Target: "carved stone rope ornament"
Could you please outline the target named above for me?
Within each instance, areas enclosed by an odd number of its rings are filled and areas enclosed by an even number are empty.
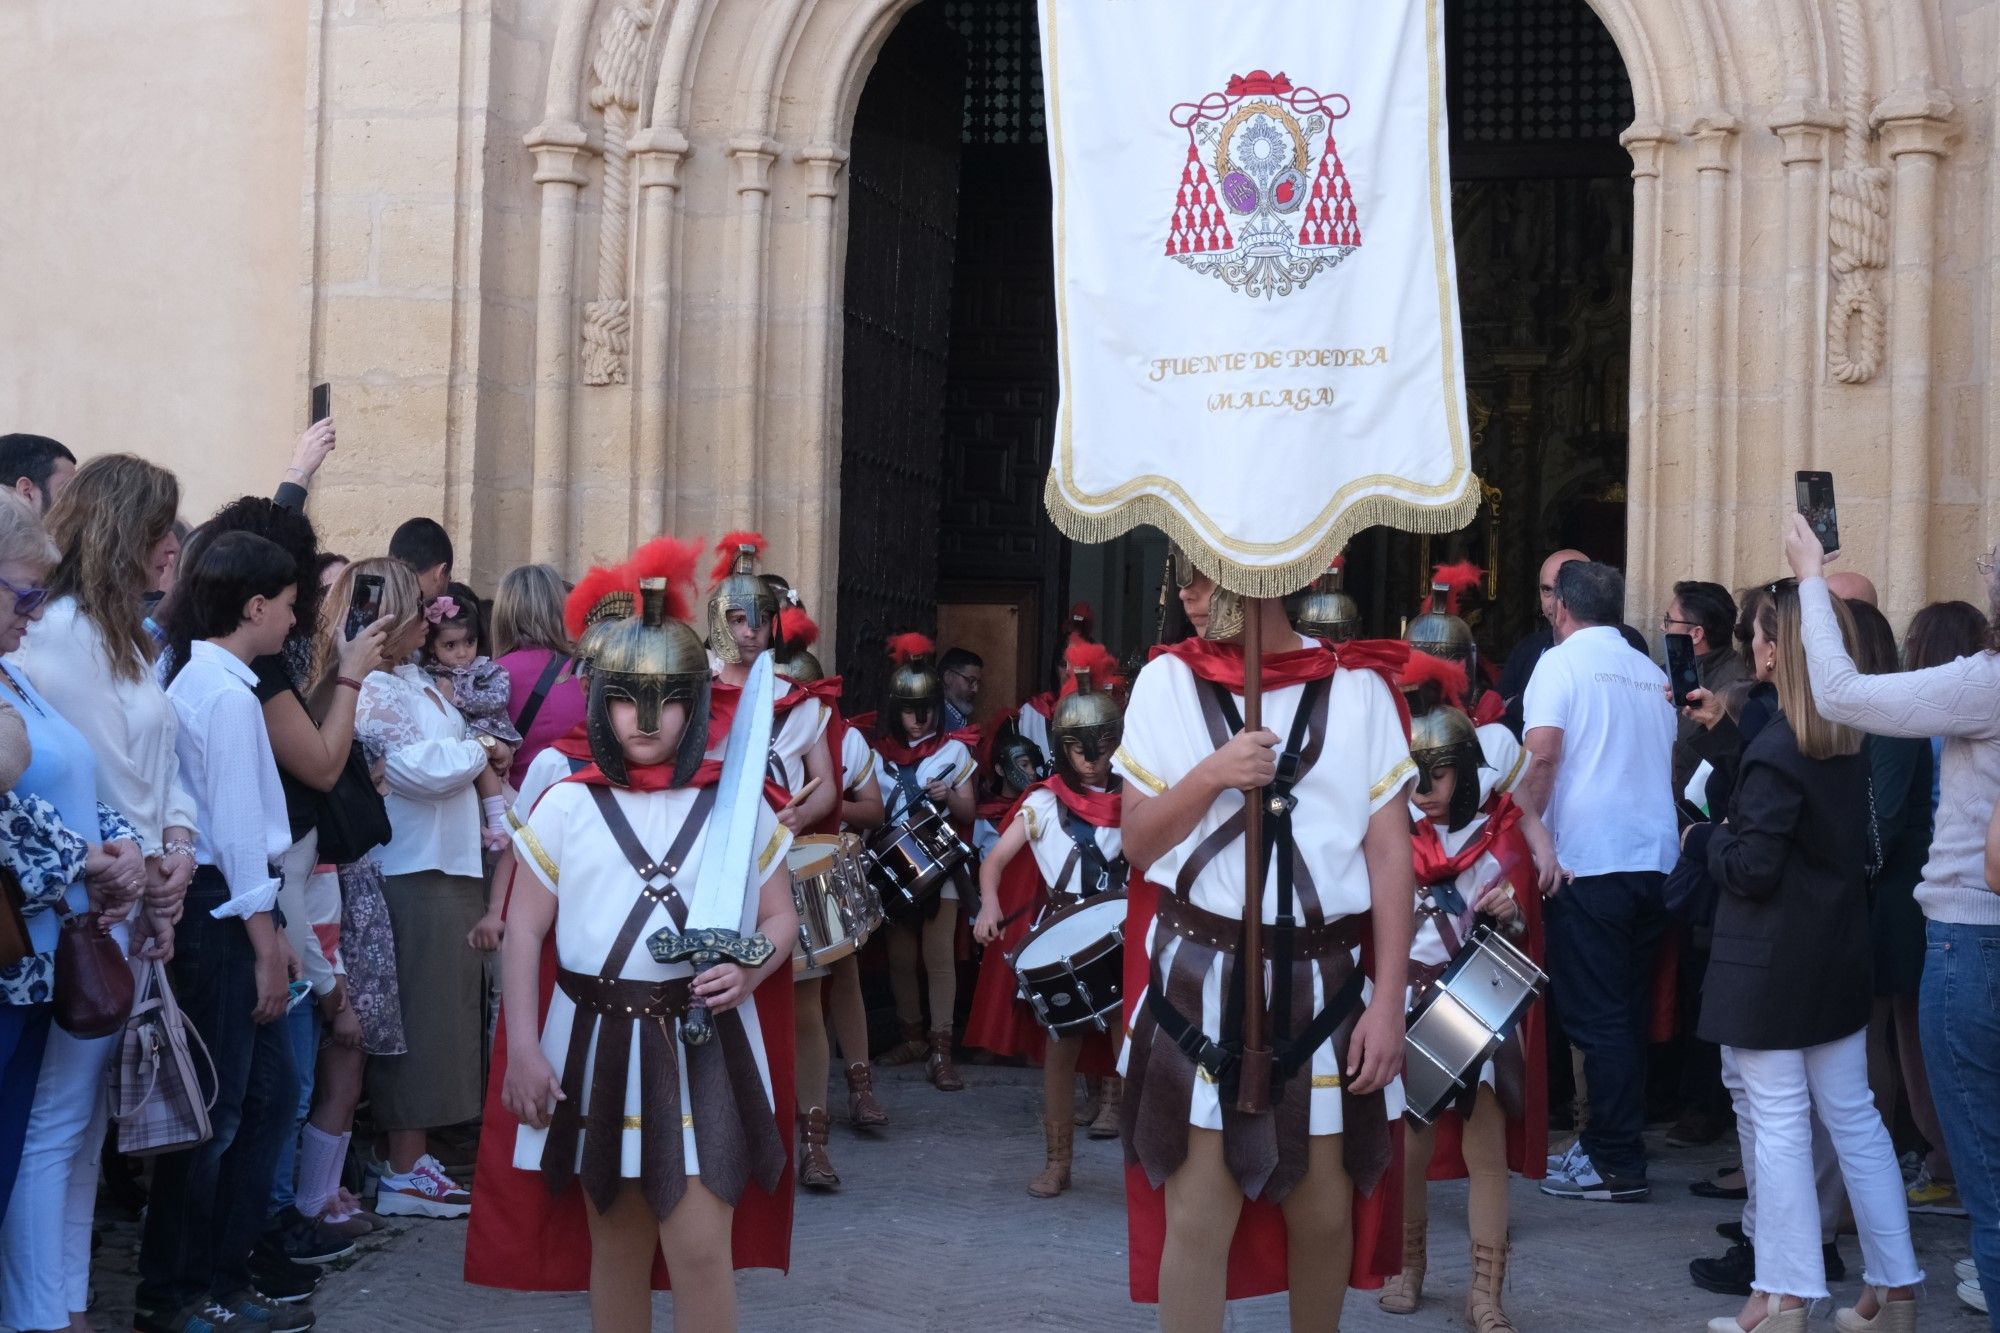
[[[1838,7],[1838,39],[1846,94],[1842,105],[1843,153],[1841,166],[1830,175],[1829,261],[1836,276],[1827,326],[1827,354],[1830,373],[1842,383],[1857,385],[1873,380],[1883,363],[1887,323],[1873,273],[1886,267],[1889,251],[1888,193],[1889,171],[1869,163],[1867,99],[1868,67],[1864,28],[1857,0],[1842,0]]]
[[[595,385],[626,383],[630,337],[630,306],[626,295],[630,202],[628,141],[636,123],[646,51],[646,33],[655,20],[649,5],[619,2],[609,12],[592,59],[591,106],[603,114],[604,173],[597,269],[597,299],[586,302],[581,335],[585,383]]]

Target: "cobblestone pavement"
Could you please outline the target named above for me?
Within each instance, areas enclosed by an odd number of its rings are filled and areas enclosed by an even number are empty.
[[[880,1137],[863,1138],[837,1123],[830,1148],[845,1185],[839,1194],[799,1199],[790,1276],[754,1271],[739,1278],[743,1329],[875,1333],[909,1330],[1152,1330],[1153,1311],[1126,1301],[1123,1203],[1117,1143],[1078,1139],[1074,1189],[1055,1201],[1034,1201],[1022,1188],[1040,1167],[1039,1075],[1028,1071],[967,1066],[968,1092],[943,1096],[905,1070],[881,1070],[877,1089],[894,1122]],[[1512,1201],[1515,1263],[1506,1302],[1523,1330],[1696,1330],[1737,1303],[1691,1287],[1684,1266],[1694,1256],[1722,1252],[1712,1226],[1735,1216],[1734,1206],[1692,1198],[1685,1185],[1734,1159],[1733,1138],[1707,1150],[1656,1149],[1653,1201],[1637,1205],[1564,1203],[1515,1181]],[[313,1303],[324,1331],[477,1329],[484,1333],[584,1330],[589,1320],[582,1296],[525,1295],[471,1287],[462,1282],[463,1223],[401,1220],[328,1275]],[[1384,1315],[1370,1293],[1352,1292],[1343,1326],[1347,1330],[1462,1329],[1467,1274],[1462,1185],[1433,1187],[1432,1264],[1424,1306],[1414,1317]],[[1922,1319],[1926,1330],[1979,1330],[1985,1322],[1955,1300],[1951,1264],[1965,1253],[1965,1223],[1955,1218],[1913,1218],[1920,1257],[1930,1275]],[[131,1227],[111,1227],[98,1260],[101,1329],[126,1328],[131,1287]],[[1287,1328],[1282,1297],[1232,1305],[1228,1327],[1236,1333]],[[1834,1289],[1840,1304],[1851,1303],[1859,1288],[1859,1247],[1851,1235],[1839,1242],[1852,1276]],[[660,1297],[657,1327],[671,1328],[668,1299]]]

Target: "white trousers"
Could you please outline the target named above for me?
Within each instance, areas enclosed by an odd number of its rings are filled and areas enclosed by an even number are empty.
[[[1826,1128],[1855,1215],[1862,1253],[1864,1281],[1879,1287],[1915,1286],[1924,1279],[1913,1251],[1904,1186],[1891,1142],[1867,1082],[1864,1028],[1844,1038],[1801,1050],[1723,1049],[1734,1060],[1754,1117],[1754,1148],[1758,1194],[1755,1290],[1813,1299],[1827,1296],[1811,1146],[1811,1121],[1815,1111]]]
[[[1755,1147],[1756,1132],[1755,1110],[1745,1092],[1743,1079],[1731,1047],[1721,1046],[1721,1080],[1730,1094],[1736,1119],[1742,1165],[1748,1192],[1740,1220],[1745,1236],[1754,1242],[1757,1201]],[[1816,1112],[1811,1115],[1811,1157],[1822,1245],[1834,1242],[1844,1195],[1838,1161],[1823,1123]]]
[[[32,1102],[19,1172],[0,1233],[0,1325],[21,1330],[67,1329],[71,1314],[86,1308],[91,1266],[91,1234],[98,1182],[100,1153],[109,1117],[104,1075],[117,1047],[117,1036],[82,1041],[53,1025]]]

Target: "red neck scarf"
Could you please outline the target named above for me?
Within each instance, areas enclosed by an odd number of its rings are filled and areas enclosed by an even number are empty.
[[[1262,655],[1261,684],[1268,691],[1331,677],[1336,669],[1371,670],[1383,679],[1396,703],[1406,736],[1410,727],[1408,707],[1397,680],[1410,655],[1409,645],[1399,640],[1353,640],[1335,645],[1322,640],[1307,648]],[[1243,647],[1239,642],[1220,643],[1193,637],[1153,648],[1151,656],[1170,655],[1181,661],[1198,679],[1220,685],[1239,695],[1246,689]]]
[[[1023,707],[1033,710],[1045,718],[1051,718],[1057,701],[1057,696],[1054,692],[1044,691],[1023,701]]]
[[[647,765],[628,765],[625,783],[614,782],[594,762],[563,780],[592,786],[620,787],[637,792],[658,792],[672,789],[675,765],[671,763]],[[721,775],[722,765],[719,760],[707,759],[700,764],[692,778],[684,786],[689,789],[698,789],[714,785]]]
[[[1507,794],[1503,793],[1496,797],[1483,827],[1454,855],[1447,855],[1436,827],[1429,819],[1419,820],[1412,833],[1413,857],[1416,880],[1421,887],[1453,881],[1471,867],[1507,833],[1519,823],[1522,812]]]
[[[1059,774],[1043,781],[1039,786],[1051,792],[1059,803],[1095,827],[1104,828],[1117,827],[1120,822],[1122,803],[1122,791],[1108,791],[1078,790]]]
[[[935,754],[951,741],[956,740],[966,744],[969,748],[979,746],[980,736],[976,727],[950,733],[937,732],[915,745],[908,745],[891,737],[879,736],[874,738],[872,744],[878,753],[900,768],[908,768]]]
[[[709,745],[714,748],[726,737],[741,699],[742,687],[726,683],[718,677],[711,679],[709,718]],[[822,688],[827,682],[819,682],[811,686],[802,686],[785,678],[781,678],[789,687],[783,694],[773,696],[774,732],[789,712],[813,698],[827,698],[829,704],[838,697],[839,681],[835,677],[833,696],[827,696]]]

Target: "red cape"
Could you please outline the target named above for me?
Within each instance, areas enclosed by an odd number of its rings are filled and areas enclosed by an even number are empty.
[[[1402,1125],[1399,1118],[1390,1125],[1391,1159],[1380,1183],[1368,1198],[1355,1192],[1352,1217],[1353,1255],[1350,1287],[1375,1289],[1402,1270]],[[1288,1290],[1288,1255],[1285,1223],[1280,1207],[1263,1200],[1245,1200],[1228,1258],[1227,1299],[1244,1299]],[[1126,1166],[1130,1293],[1136,1303],[1157,1303],[1159,1271],[1165,1233],[1164,1191],[1152,1188],[1141,1166]],[[1125,938],[1136,945],[1125,950],[1126,1019],[1129,1030],[1139,995],[1147,984],[1150,960],[1143,946],[1155,914],[1159,889],[1134,873],[1128,881],[1128,912]]]
[[[1312,646],[1291,651],[1262,654],[1260,685],[1269,691],[1331,677],[1336,669],[1373,670],[1384,682],[1395,700],[1406,736],[1410,726],[1408,706],[1398,680],[1412,650],[1401,640],[1351,640],[1337,645],[1321,640]],[[1245,688],[1245,664],[1242,645],[1235,641],[1220,643],[1195,637],[1153,647],[1150,658],[1168,654],[1180,660],[1200,680],[1220,684],[1239,695]]]
[[[470,1284],[523,1291],[587,1291],[591,1249],[582,1189],[575,1181],[558,1196],[551,1196],[540,1172],[517,1170],[512,1160],[519,1123],[500,1100],[507,1069],[507,1016],[503,1010],[496,1030],[476,1164],[476,1183],[465,1251],[464,1278]],[[784,1173],[774,1193],[764,1193],[754,1182],[748,1185],[732,1215],[733,1267],[789,1269],[795,1191],[793,1162],[789,1153]],[[754,995],[781,1139],[789,1146],[793,1141],[795,1090],[792,973],[782,967],[758,987]],[[557,969],[553,929],[543,943],[536,1029],[545,1021]],[[655,1291],[672,1289],[664,1258],[656,1248],[650,1282]]]
[[[1541,1001],[1531,1006],[1520,1027],[1525,1059],[1522,1117],[1507,1120],[1506,1149],[1509,1170],[1526,1179],[1542,1179],[1546,1174],[1548,1127],[1546,1059],[1546,1004]],[[1545,965],[1542,907],[1532,855],[1517,825],[1497,837],[1491,851],[1513,880],[1526,931],[1517,944],[1539,966]],[[1436,1120],[1435,1152],[1427,1175],[1430,1180],[1464,1179],[1468,1174],[1461,1154],[1462,1116],[1450,1110]],[[1497,815],[1499,803],[1510,799],[1501,793],[1487,809]]]
[[[997,894],[1004,923],[999,938],[985,947],[965,1029],[964,1043],[1003,1056],[1021,1056],[1038,1066],[1044,1063],[1049,1035],[1027,1004],[1018,998],[1017,978],[1006,957],[1028,936],[1031,924],[1047,896],[1032,849],[1024,847],[1005,868]],[[1076,794],[1061,777],[1052,777],[1037,785],[1049,788],[1057,799],[1100,827],[1111,827],[1117,823],[1121,803],[1115,794]],[[1088,1033],[1079,1057],[1078,1072],[1090,1078],[1116,1073],[1116,1047],[1110,1033]],[[1023,793],[996,824],[1003,833],[1028,795]]]

